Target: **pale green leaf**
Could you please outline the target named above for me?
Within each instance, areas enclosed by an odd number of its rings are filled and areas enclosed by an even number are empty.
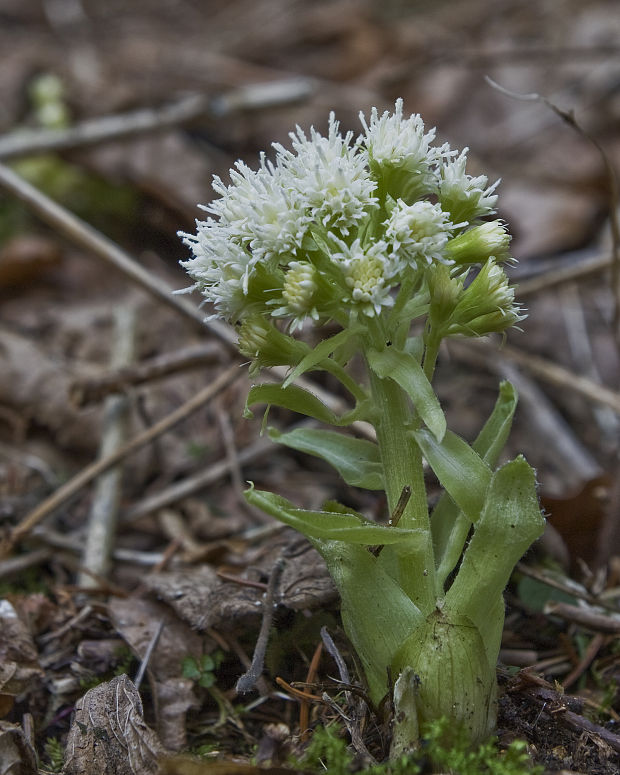
[[[382,351],[370,350],[368,354],[369,365],[380,378],[389,378],[395,381],[409,396],[418,413],[437,441],[441,441],[446,431],[446,421],[435,393],[422,368],[414,356],[407,352],[390,347]]]
[[[269,433],[272,440],[293,449],[321,458],[335,468],[348,485],[374,490],[384,489],[383,470],[380,459],[378,446],[370,441],[359,439],[330,430],[298,428],[291,431],[283,433],[275,429],[270,429]]]
[[[300,509],[284,498],[274,493],[250,488],[244,494],[249,503],[257,507],[310,538],[343,542],[368,546],[394,544],[402,545],[404,551],[413,544],[418,545],[424,538],[423,531],[406,529],[377,524],[354,513],[344,512]]]
[[[355,418],[352,413],[339,417],[312,393],[298,386],[294,385],[284,388],[278,384],[267,383],[253,386],[247,395],[245,416],[253,416],[248,407],[254,404],[260,403],[279,406],[313,418],[325,423],[338,426],[350,424]]]
[[[442,441],[438,442],[433,435],[424,429],[414,432],[414,436],[420,447],[424,456],[442,485],[456,504],[465,514],[471,522],[476,522],[482,511],[491,474],[490,468],[464,440],[452,432],[447,431]]]
[[[488,491],[484,509],[467,547],[457,576],[446,597],[446,602],[452,609],[470,617],[478,626],[482,626],[489,611],[489,606],[503,591],[516,564],[529,547],[544,531],[544,519],[541,514],[536,492],[535,473],[523,457],[519,457],[498,469],[493,475]]]
[[[413,632],[424,625],[424,616],[394,580],[377,564],[377,559],[363,547],[331,541],[312,541],[324,559],[341,597],[341,616],[346,633],[354,647],[365,671],[371,699],[377,706],[390,689],[388,672],[397,651]]]

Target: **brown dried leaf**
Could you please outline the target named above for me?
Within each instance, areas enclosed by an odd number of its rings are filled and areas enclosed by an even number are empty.
[[[158,681],[181,677],[182,672],[181,664],[184,657],[192,656],[198,659],[205,653],[209,653],[215,647],[214,643],[195,632],[168,607],[152,600],[136,598],[111,598],[108,608],[113,625],[135,654],[142,660],[158,628],[163,625],[158,641],[149,659],[149,670]]]
[[[138,691],[125,674],[92,689],[77,703],[74,719],[67,739],[66,760],[62,771],[63,775],[143,775],[157,772],[157,758],[165,752],[157,735],[144,721],[142,704]]]
[[[114,598],[108,603],[113,624],[135,653],[143,658],[152,639],[158,628],[163,625],[157,644],[149,659],[149,670],[154,678],[154,684],[159,709],[157,732],[166,748],[176,751],[186,747],[186,730],[185,717],[188,710],[199,706],[199,702],[193,690],[193,681],[182,677],[182,660],[190,655],[197,659],[216,648],[212,640],[195,632],[184,622],[180,620],[170,608],[154,601],[134,598]]]
[[[36,775],[37,769],[35,752],[20,726],[0,720],[0,775]]]
[[[229,631],[257,622],[261,616],[263,591],[259,588],[222,580],[213,568],[205,566],[149,575],[144,580],[145,586],[173,607],[181,618],[197,629],[212,628]],[[322,559],[309,543],[292,531],[285,531],[279,538],[271,543],[268,551],[251,566],[266,581],[278,557],[283,556],[286,562],[279,583],[277,602],[293,610],[316,609],[333,603],[337,597],[335,588]],[[249,577],[248,573],[239,572],[240,579]]]
[[[38,663],[38,654],[30,633],[25,625],[21,620],[12,604],[7,600],[0,600],[0,692],[5,695],[16,696],[34,688],[36,678],[43,676],[43,672]]]

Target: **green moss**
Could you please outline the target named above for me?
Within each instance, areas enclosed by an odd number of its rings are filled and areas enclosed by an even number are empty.
[[[64,749],[58,738],[53,737],[47,739],[44,745],[44,766],[47,771],[57,773],[61,771],[64,763]]]
[[[447,748],[442,745],[450,724],[449,720],[439,720],[429,725],[423,734],[421,750],[415,754],[357,770],[358,775],[415,775],[429,771],[430,761],[434,771],[456,775],[542,775],[543,767],[532,765],[525,741],[515,741],[502,751],[498,749],[497,742],[494,737],[473,749],[468,747],[465,733]],[[298,764],[305,769],[331,775],[350,775],[354,770],[354,755],[336,727],[317,727],[303,759]]]

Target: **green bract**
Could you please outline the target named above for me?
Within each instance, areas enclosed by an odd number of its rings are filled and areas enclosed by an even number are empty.
[[[332,113],[327,136],[296,129],[290,150],[276,144],[273,162],[262,156],[257,171],[238,161],[228,186],[216,178],[214,186],[217,195],[195,235],[183,235],[194,256],[183,264],[216,313],[238,327],[239,348],[255,377],[263,367],[289,366],[285,381],[254,384],[248,395],[246,413],[256,404],[280,406],[340,430],[303,427],[285,433],[270,429],[273,441],[327,461],[350,486],[385,491],[390,515],[398,511],[398,525],[380,525],[333,501],[315,510],[301,509],[277,495],[252,488],[246,493],[248,501],[306,535],[324,558],[340,594],[343,624],[363,666],[371,700],[378,705],[391,692],[395,708],[393,752],[396,756],[415,745],[419,727],[445,715],[475,743],[491,733],[495,721],[496,665],[503,623],[503,590],[516,562],[543,530],[532,470],[521,457],[496,468],[516,407],[516,391],[504,382],[494,410],[472,445],[449,430],[431,381],[440,345],[444,338],[502,332],[523,318],[502,265],[510,259],[507,226],[492,217],[497,198],[486,177],[466,174],[467,154],[434,144],[434,130],[426,132],[420,116],[404,117],[400,99],[393,113],[372,111],[359,138],[341,134]],[[328,371],[350,395],[350,407],[338,415],[296,379],[311,371]],[[429,515],[422,466],[424,457],[445,491]],[[309,324],[322,331],[328,322],[331,330],[312,347],[295,334]],[[361,419],[375,428],[376,441],[356,438],[345,429]],[[366,367],[366,378],[359,382],[347,366],[356,353]]]

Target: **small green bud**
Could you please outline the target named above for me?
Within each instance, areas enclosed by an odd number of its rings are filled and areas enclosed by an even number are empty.
[[[430,321],[432,326],[440,330],[451,320],[451,316],[463,292],[463,285],[462,280],[451,276],[450,268],[444,264],[435,264],[428,268],[426,275],[430,298]]]
[[[501,332],[514,325],[523,319],[520,306],[514,302],[515,292],[502,268],[496,264],[494,259],[490,258],[470,285],[464,291],[452,314],[447,335],[462,334],[468,336],[481,336],[495,332]]]
[[[294,261],[289,263],[289,268],[286,274],[283,289],[283,296],[290,311],[295,314],[310,314],[313,306],[313,298],[317,288],[315,280],[316,270],[311,264],[303,262]]]
[[[261,316],[257,315],[242,320],[238,328],[238,347],[241,354],[253,360],[250,372],[254,376],[261,368],[281,365],[296,366],[310,350],[308,345],[285,334],[280,331]]]
[[[504,223],[500,219],[477,226],[466,231],[449,241],[446,246],[446,256],[459,266],[477,263],[485,263],[489,258],[493,258],[500,263],[510,259],[509,248],[511,238]]]

